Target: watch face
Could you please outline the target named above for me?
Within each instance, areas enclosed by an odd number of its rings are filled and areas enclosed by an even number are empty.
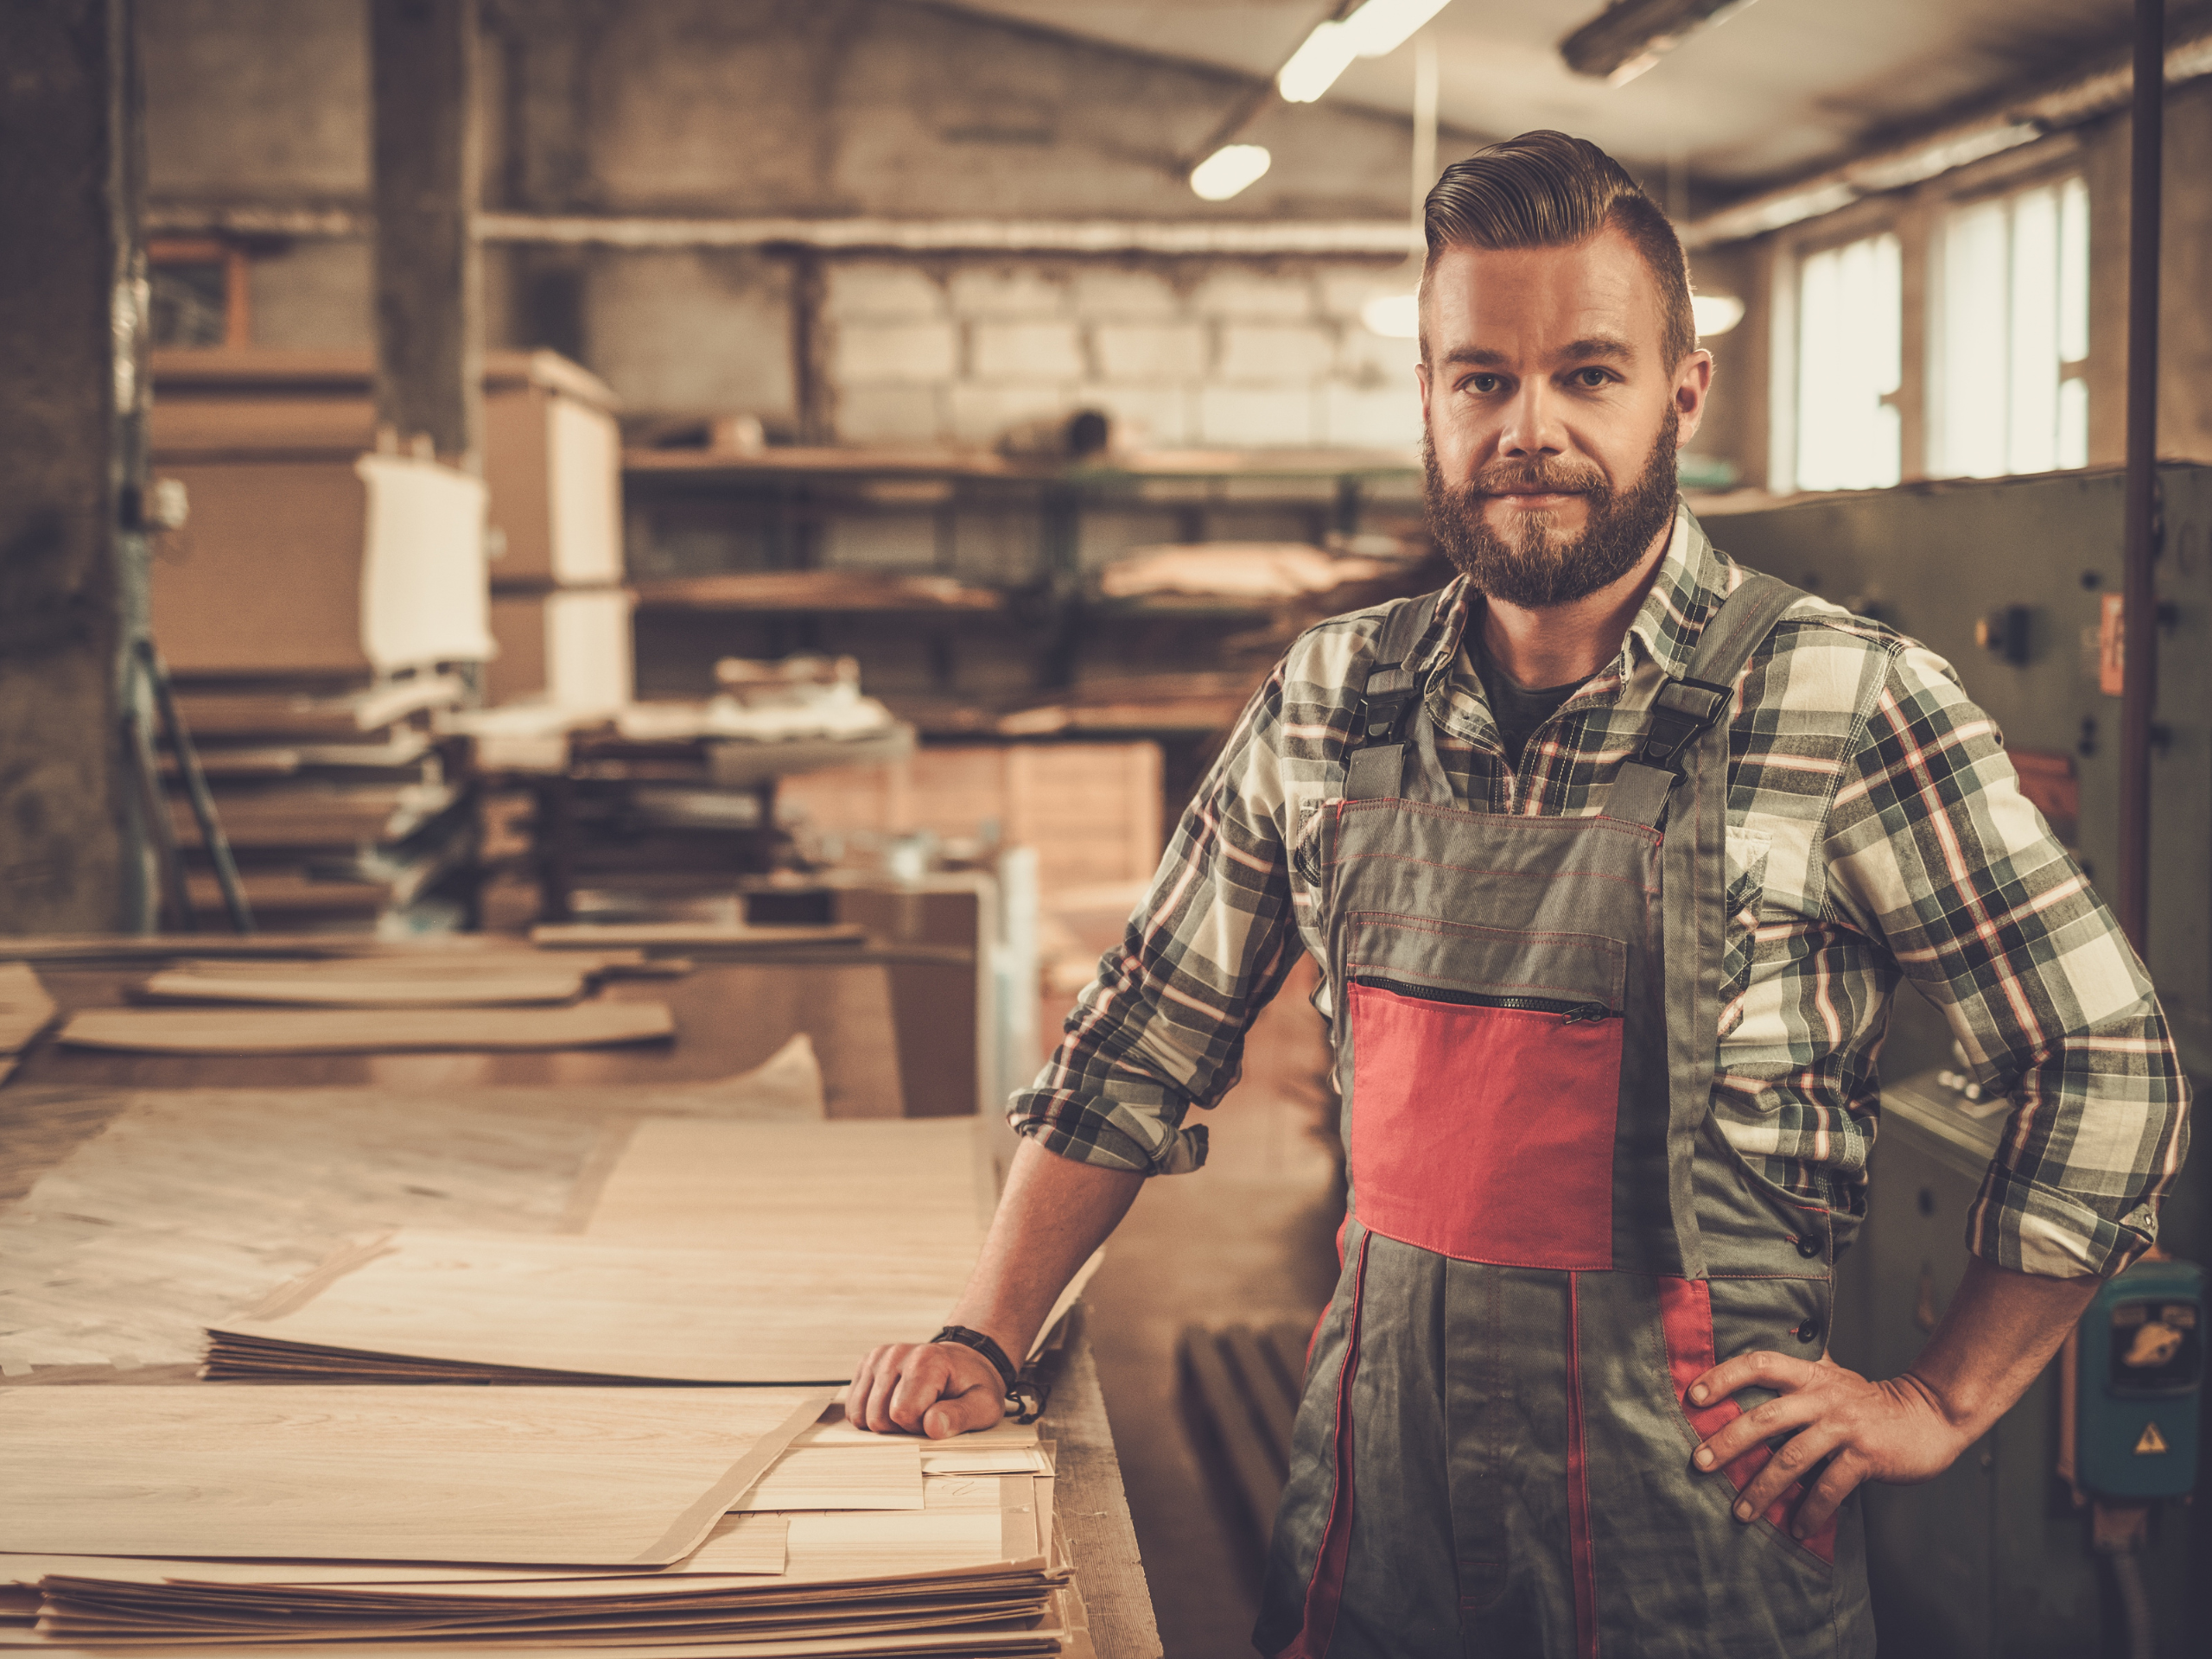
[[[2193,1303],[2150,1300],[2118,1304],[2111,1314],[2109,1387],[2119,1395],[2165,1395],[2186,1392],[2200,1384],[2202,1372],[2202,1344],[2198,1307]]]

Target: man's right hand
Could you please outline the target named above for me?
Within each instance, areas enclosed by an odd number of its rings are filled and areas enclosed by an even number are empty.
[[[953,1343],[882,1344],[873,1350],[860,1366],[843,1401],[847,1421],[872,1432],[920,1433],[935,1440],[992,1427],[1003,1419],[1006,1390],[997,1367],[975,1350]]]

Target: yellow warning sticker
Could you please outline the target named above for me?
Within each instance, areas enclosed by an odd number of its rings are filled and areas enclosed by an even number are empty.
[[[2135,1455],[2149,1455],[2164,1453],[2169,1451],[2169,1446],[2161,1434],[2154,1421],[2146,1424],[2133,1449]]]

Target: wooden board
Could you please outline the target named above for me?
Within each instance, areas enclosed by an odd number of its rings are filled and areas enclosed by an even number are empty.
[[[696,1549],[729,1504],[820,1411],[824,1396],[801,1390],[352,1389],[238,1389],[124,1386],[96,1389],[17,1389],[0,1392],[0,1546],[6,1551],[569,1565],[661,1565]]]
[[[384,1052],[588,1047],[663,1040],[676,1035],[674,1015],[664,1002],[601,1001],[559,1008],[415,1009],[391,1011],[342,1008],[307,1012],[221,1009],[133,1008],[87,1009],[72,1016],[58,1035],[64,1046],[179,1054]]]
[[[732,949],[817,944],[858,944],[865,939],[864,929],[850,925],[764,925],[677,922],[627,924],[543,924],[531,929],[531,943],[547,949],[654,948],[673,946]]]
[[[57,1006],[31,968],[21,962],[0,962],[0,1082],[4,1082],[15,1068],[16,1058],[55,1016]]]
[[[610,1378],[723,1383],[842,1382],[870,1347],[885,1341],[925,1339],[942,1322],[967,1276],[968,1262],[863,1252],[693,1250],[617,1245],[590,1239],[404,1233],[377,1245],[344,1249],[307,1279],[279,1290],[247,1315],[211,1324],[208,1375],[512,1380]]]
[[[477,974],[397,975],[384,973],[353,976],[290,973],[285,965],[270,963],[267,974],[201,973],[180,969],[155,974],[141,987],[138,995],[147,1001],[406,1008],[501,1007],[571,1002],[585,992],[584,974],[547,969],[524,972],[496,963]]]

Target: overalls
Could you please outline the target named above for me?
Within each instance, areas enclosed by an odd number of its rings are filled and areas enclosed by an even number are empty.
[[[1743,1408],[1733,1400],[1693,1410],[1684,1390],[1718,1359],[1758,1347],[1812,1359],[1825,1351],[1834,1253],[1854,1224],[1753,1174],[1713,1123],[1731,687],[1796,590],[1751,574],[1707,623],[1687,677],[1662,686],[1640,753],[1624,763],[1599,816],[1565,817],[1472,812],[1456,807],[1408,658],[1437,601],[1406,602],[1385,622],[1339,800],[1320,808],[1295,853],[1320,896],[1352,1198],[1338,1289],[1314,1339],[1255,1643],[1263,1653],[1300,1659],[1872,1654],[1858,1503],[1802,1543],[1786,1530],[1799,1488],[1748,1525],[1730,1510],[1769,1452],[1760,1446],[1713,1475],[1694,1470],[1693,1449]]]

